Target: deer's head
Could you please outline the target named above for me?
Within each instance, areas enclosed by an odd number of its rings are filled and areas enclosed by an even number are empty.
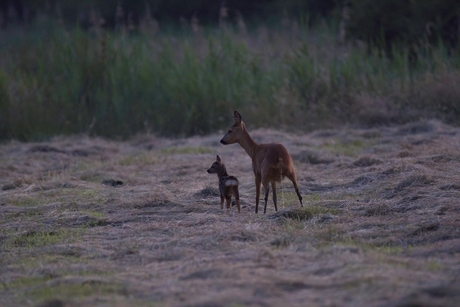
[[[240,139],[245,127],[240,114],[236,111],[235,110],[233,118],[234,120],[234,124],[229,128],[227,132],[224,136],[219,142],[225,145],[236,143],[238,143],[239,139]]]
[[[221,159],[219,155],[217,155],[216,160],[207,171],[208,173],[213,174],[221,174],[219,173],[223,170],[222,169],[223,164]]]

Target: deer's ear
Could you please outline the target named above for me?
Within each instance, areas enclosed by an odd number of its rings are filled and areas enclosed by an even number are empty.
[[[236,124],[240,124],[242,120],[241,115],[236,111],[234,111],[234,115],[233,116],[235,123]]]
[[[218,154],[216,158],[217,162],[221,163],[221,159],[219,155]]]

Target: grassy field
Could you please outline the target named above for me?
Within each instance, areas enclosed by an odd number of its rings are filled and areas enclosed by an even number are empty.
[[[390,128],[364,129],[318,130],[309,134],[257,129],[247,120],[252,137],[259,142],[283,142],[293,157],[306,207],[301,209],[290,182],[285,180],[278,190],[279,211],[275,213],[271,199],[266,215],[254,213],[255,191],[250,159],[239,145],[222,146],[218,143],[224,131],[204,137],[169,139],[145,134],[120,142],[83,136],[59,137],[40,143],[10,142],[0,146],[0,306],[7,306],[360,306],[457,306],[460,296],[460,173],[460,130],[435,121],[424,121]],[[239,179],[242,204],[241,212],[220,210],[216,176],[205,173],[218,154],[222,157],[230,173]],[[221,129],[233,122],[229,115]]]
[[[341,42],[337,38],[337,27],[326,23],[310,28],[295,20],[283,20],[280,25],[244,27],[244,23],[238,27],[204,28],[196,21],[183,21],[182,28],[174,31],[163,28],[152,20],[146,20],[135,30],[107,30],[95,25],[88,30],[64,27],[55,20],[44,18],[31,27],[19,27],[0,32],[0,139],[17,139],[25,141],[45,140],[56,135],[81,133],[114,138],[126,138],[139,133],[151,132],[168,137],[205,135],[221,129],[224,114],[239,109],[258,127],[295,127],[308,131],[348,125],[363,127],[405,123],[423,118],[435,118],[458,126],[460,117],[459,90],[460,50],[449,50],[440,42],[437,46],[423,45],[414,50],[394,49],[391,56],[374,47],[366,47],[360,42]]]

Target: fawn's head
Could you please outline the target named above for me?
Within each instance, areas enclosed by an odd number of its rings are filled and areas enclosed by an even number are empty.
[[[233,118],[234,120],[234,124],[229,128],[227,132],[221,140],[220,143],[224,144],[225,145],[230,144],[237,143],[241,137],[241,133],[245,130],[245,126],[243,122],[240,114],[236,111],[235,110]]]
[[[216,160],[207,171],[208,173],[212,174],[214,173],[220,175],[223,173],[224,165],[219,155],[217,155]]]

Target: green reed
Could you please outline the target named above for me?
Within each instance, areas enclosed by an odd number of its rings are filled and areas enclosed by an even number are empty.
[[[54,135],[82,133],[110,137],[124,137],[147,131],[169,136],[185,136],[210,133],[228,126],[232,112],[237,109],[256,126],[274,126],[295,127],[308,129],[334,126],[346,122],[360,125],[367,114],[356,117],[355,112],[364,110],[356,97],[363,96],[384,98],[396,105],[404,104],[404,108],[398,107],[398,112],[406,112],[409,107],[420,108],[419,94],[447,78],[454,85],[459,80],[460,56],[459,51],[449,51],[441,44],[419,48],[413,55],[406,50],[393,50],[391,55],[383,54],[378,48],[338,44],[331,29],[300,29],[297,33],[275,28],[242,33],[229,29],[204,29],[200,32],[184,31],[170,34],[162,33],[154,35],[97,30],[68,29],[58,26],[49,26],[45,29],[18,29],[19,36],[3,34],[4,43],[0,44],[0,119],[0,139],[41,140]],[[457,112],[460,108],[454,94],[450,93],[441,106],[435,108],[441,114]],[[393,112],[391,116],[401,121],[414,119],[401,115]],[[426,109],[433,108],[427,101],[421,104]]]

